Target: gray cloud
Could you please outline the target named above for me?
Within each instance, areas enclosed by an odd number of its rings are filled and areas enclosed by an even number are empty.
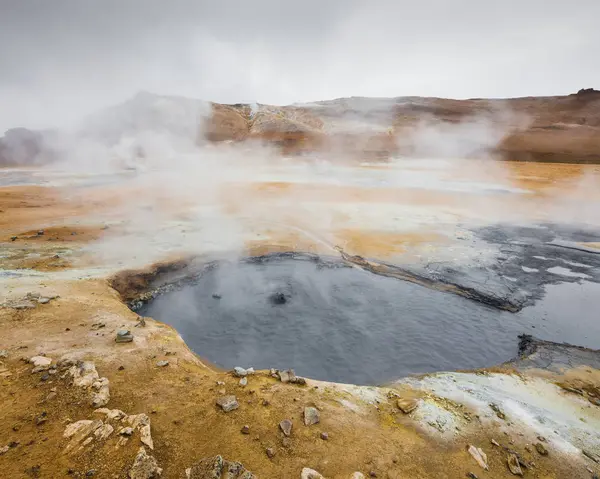
[[[506,0],[502,2],[483,2],[479,0],[422,0],[416,3],[402,0],[307,0],[297,3],[283,0],[225,1],[90,0],[20,1],[0,0],[0,130],[15,126],[44,127],[68,123],[93,110],[120,101],[140,90],[193,97],[222,102],[257,102],[281,104],[353,95],[376,96],[422,95],[460,98],[563,94],[597,84],[600,74],[600,63],[598,59],[600,4],[597,0],[581,0],[571,3],[560,0]]]

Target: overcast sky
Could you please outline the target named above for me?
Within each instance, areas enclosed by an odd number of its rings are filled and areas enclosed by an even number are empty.
[[[600,87],[600,0],[318,0],[117,0],[0,0],[0,130],[15,126],[42,127],[62,125],[96,109],[125,100],[139,90],[193,97],[220,102],[254,102],[282,104],[347,96],[394,96],[413,95],[461,98],[567,94],[583,87]]]

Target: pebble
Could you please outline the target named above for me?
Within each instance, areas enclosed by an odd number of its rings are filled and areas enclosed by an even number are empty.
[[[318,410],[316,408],[312,407],[305,407],[304,412],[304,423],[307,427],[308,426],[316,424],[320,422],[320,414]]]
[[[541,443],[539,443],[539,442],[535,444],[535,447],[538,453],[543,456],[547,456],[548,455],[548,451],[545,446]]]
[[[500,447],[500,445],[495,439],[491,439],[491,443],[495,446]]]
[[[167,360],[161,360],[156,363],[156,366],[160,367],[164,367],[169,365],[169,361]]]
[[[235,367],[233,371],[234,375],[238,377],[244,377],[248,375],[254,374],[255,371],[252,367],[247,369],[246,369],[239,367]]]
[[[275,455],[275,450],[272,448],[267,448],[266,450],[266,454],[269,458],[273,458]]]
[[[515,454],[508,454],[507,459],[508,468],[513,475],[523,476],[523,473],[521,467],[519,463],[519,460]]]
[[[479,479],[477,475],[471,472],[469,472],[466,474],[466,478],[467,477],[471,479]]]
[[[320,473],[312,469],[308,468],[303,468],[301,474],[301,479],[325,479]]]
[[[350,479],[365,479],[365,475],[360,472],[354,472],[351,477]]]
[[[0,358],[8,358],[8,351],[6,350],[0,350]]]
[[[470,444],[467,449],[469,453],[475,460],[484,470],[488,470],[489,468],[487,461],[487,456],[482,449],[476,447]]]
[[[229,412],[234,410],[239,407],[236,397],[232,395],[227,395],[221,397],[217,399],[216,404],[221,407],[224,412]]]
[[[41,297],[38,299],[38,303],[42,304],[46,304],[50,302],[50,298],[45,297]]]
[[[279,426],[284,435],[289,437],[291,434],[293,424],[291,420],[287,419],[283,419],[279,424]]]
[[[328,433],[326,432],[321,432],[320,437],[321,439],[326,441],[327,440],[329,439]]]
[[[115,341],[118,343],[123,343],[132,342],[133,340],[133,336],[130,332],[129,330],[119,330],[116,335],[116,337]]]
[[[8,445],[1,447],[0,448],[0,456],[4,454],[10,450],[8,449],[10,449]]]
[[[123,427],[118,433],[119,435],[128,437],[133,435],[133,428],[129,427]]]
[[[45,382],[46,381],[50,378],[50,375],[47,373],[46,373],[42,375],[40,379]]]
[[[397,400],[397,405],[400,410],[405,414],[408,414],[413,411],[418,407],[419,403],[420,402],[416,399],[408,398],[401,398]]]
[[[244,425],[241,429],[241,433],[246,435],[250,434],[250,427],[248,425]]]
[[[248,381],[247,377],[242,377],[239,382],[239,385],[243,387],[247,385]]]
[[[86,472],[86,477],[91,477],[95,476],[97,471],[94,469],[90,470]]]

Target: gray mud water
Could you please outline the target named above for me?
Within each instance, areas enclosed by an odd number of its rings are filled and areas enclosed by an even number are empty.
[[[547,284],[545,297],[516,314],[496,309],[465,298],[354,268],[279,255],[255,261],[222,264],[218,267],[206,269],[194,282],[178,290],[161,295],[143,307],[138,313],[156,318],[175,327],[193,351],[222,367],[294,368],[297,374],[317,379],[363,384],[379,384],[413,373],[486,367],[504,362],[517,355],[518,334],[529,333],[546,340],[571,343],[594,348],[600,347],[600,285],[566,276],[567,283]],[[530,273],[514,269],[513,275],[521,277]]]

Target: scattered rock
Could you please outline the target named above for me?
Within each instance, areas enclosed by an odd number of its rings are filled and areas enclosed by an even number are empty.
[[[37,417],[35,421],[38,426],[46,422],[47,422],[47,413],[44,411]]]
[[[68,424],[62,436],[71,440],[64,450],[69,451],[83,441],[83,446],[91,442],[92,438],[88,437],[104,424],[101,420],[81,420],[74,423]],[[87,437],[87,443],[83,440]]]
[[[328,433],[326,432],[321,432],[320,437],[321,439],[326,441],[327,440],[329,439]]]
[[[283,419],[279,424],[279,426],[284,435],[289,437],[291,434],[293,424],[291,420],[287,419]]]
[[[91,403],[94,408],[104,407],[109,401],[110,397],[109,387],[109,383],[108,379],[103,377],[95,381],[92,385],[93,390]]]
[[[308,468],[303,468],[301,474],[301,479],[326,479],[320,473],[312,469]]]
[[[169,361],[167,360],[159,360],[156,364],[157,367],[164,367],[169,365]]]
[[[489,469],[487,461],[487,455],[483,451],[483,450],[472,445],[469,445],[467,449],[469,453],[481,467],[485,470]]]
[[[0,447],[0,456],[4,454],[9,451],[10,448],[7,444],[6,446]]]
[[[467,477],[471,479],[479,479],[477,475],[471,472],[469,472],[466,474],[466,478]]]
[[[149,422],[148,424],[141,425],[139,428],[140,434],[140,439],[142,443],[146,445],[152,450],[154,449],[153,442],[153,440],[151,436],[151,430]]]
[[[519,461],[518,457],[514,454],[508,454],[507,459],[508,468],[513,475],[523,476],[523,474]]]
[[[360,472],[354,472],[351,477],[350,479],[365,479],[365,475]]]
[[[290,378],[290,383],[302,385],[306,385],[306,379],[302,377],[295,376]]]
[[[123,428],[119,430],[118,434],[122,436],[128,437],[132,436],[134,431],[133,428],[129,427],[123,427]]]
[[[245,387],[247,385],[248,381],[247,377],[242,377],[239,382],[239,385],[243,387]]]
[[[305,407],[304,412],[304,423],[307,427],[308,426],[316,424],[320,422],[320,414],[318,410],[316,408],[312,407]]]
[[[506,419],[506,415],[498,405],[494,403],[490,403],[489,405],[492,410],[494,411],[498,418],[504,420]]]
[[[131,334],[129,330],[119,330],[116,335],[116,337],[115,342],[119,343],[123,343],[132,342],[133,340],[133,335]]]
[[[500,447],[500,444],[494,439],[492,439],[491,442],[494,446]]]
[[[230,479],[257,479],[256,476],[244,468],[242,464],[238,462],[231,462],[223,459],[222,456],[214,456],[216,457],[205,458],[199,461],[185,471],[185,475],[186,479],[219,479],[223,478]]]
[[[98,330],[104,328],[105,328],[106,324],[102,322],[98,322],[100,323],[96,323],[92,324],[91,329],[92,330]]]
[[[91,477],[95,476],[97,471],[94,469],[92,469],[86,472],[86,477]]]
[[[38,303],[41,304],[46,304],[50,302],[50,298],[46,297],[41,297],[38,299]]]
[[[246,435],[250,434],[250,427],[248,425],[244,425],[241,429],[241,433]]]
[[[44,373],[40,378],[40,380],[44,382],[48,380],[50,377],[51,376],[47,373]]]
[[[280,381],[284,383],[287,383],[291,381],[291,379],[296,377],[294,371],[295,370],[290,369],[288,370],[282,370],[284,371],[278,370],[276,373]]]
[[[44,235],[44,230],[42,229],[43,230],[38,230],[37,233],[38,236],[40,236]]]
[[[106,420],[113,421],[119,421],[127,416],[123,411],[116,409],[99,408],[94,411],[95,413],[99,414],[103,414],[106,416]],[[133,417],[135,416],[130,416]]]
[[[113,433],[114,429],[110,424],[105,423],[98,428],[94,431],[94,435],[97,439],[102,440],[106,439]]]
[[[154,457],[147,454],[143,446],[140,448],[132,466],[129,472],[129,479],[154,479],[159,478],[162,474],[162,469],[158,467],[158,463]]]
[[[229,412],[234,410],[239,407],[236,397],[232,395],[227,395],[221,397],[217,399],[216,404],[221,407],[224,412]]]
[[[266,454],[269,458],[273,458],[275,456],[275,452],[274,448],[266,448]]]
[[[244,377],[250,374],[254,374],[254,369],[252,368],[245,369],[241,367],[235,367],[233,371],[234,375],[238,377]]]
[[[34,356],[28,361],[35,367],[32,369],[32,373],[36,373],[49,370],[52,363],[52,359],[44,356]]]
[[[11,238],[11,242],[12,240],[13,242],[17,240],[18,237],[16,236],[12,236]]]
[[[0,358],[4,359],[8,358],[8,351],[6,350],[0,350]]]
[[[420,402],[416,399],[408,398],[401,398],[397,400],[397,405],[400,410],[405,414],[408,414],[413,411],[418,407],[419,403]]]
[[[541,443],[539,442],[535,444],[535,447],[538,453],[543,456],[547,456],[548,455],[548,451],[547,448]]]

